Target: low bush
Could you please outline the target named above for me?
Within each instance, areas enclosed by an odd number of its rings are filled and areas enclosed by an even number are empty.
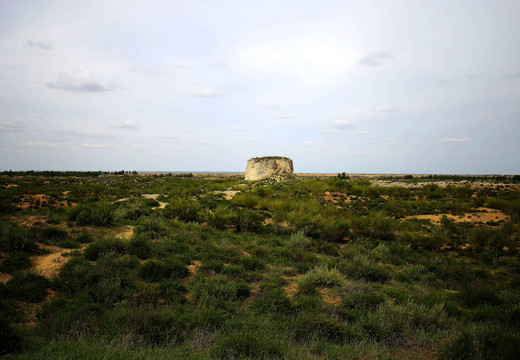
[[[236,227],[237,231],[249,231],[253,232],[257,230],[261,226],[261,222],[264,217],[257,212],[250,210],[244,209],[238,210],[238,217],[236,220]]]
[[[86,259],[93,261],[97,260],[99,258],[104,254],[109,253],[124,254],[126,251],[126,244],[121,241],[122,240],[111,238],[103,239],[89,245],[84,251],[84,255]]]
[[[509,360],[518,359],[520,352],[520,335],[502,328],[484,325],[479,327],[475,327],[471,326],[460,331],[455,335],[451,337],[447,344],[442,348],[438,359],[445,360],[461,360],[465,359],[488,360]]]
[[[0,224],[0,250],[8,253],[17,251],[20,252],[22,251],[29,252],[33,251],[37,247],[35,239],[30,233],[27,228],[23,227],[7,222],[2,221]]]
[[[216,348],[213,353],[212,357],[224,359],[278,359],[283,358],[284,352],[284,346],[280,340],[265,333],[259,329],[238,329],[230,331],[218,340]]]
[[[224,230],[231,226],[235,225],[237,222],[238,216],[236,212],[228,206],[224,205],[218,205],[216,209],[211,213],[208,214],[208,223],[213,227],[220,230]]]
[[[111,204],[103,202],[96,202],[89,204],[80,204],[70,209],[68,215],[68,219],[74,221],[79,225],[91,225],[104,226],[113,224],[115,216],[114,213],[114,206]]]
[[[27,269],[32,266],[32,262],[29,254],[24,252],[13,252],[7,254],[5,258],[0,262],[0,272],[12,273],[18,271]]]
[[[265,263],[261,260],[255,257],[251,256],[246,256],[239,259],[239,263],[246,271],[250,271],[254,272],[263,270],[265,267]]]
[[[311,247],[312,243],[312,239],[308,237],[306,237],[303,231],[299,231],[297,232],[292,234],[289,239],[288,241],[288,245],[290,248],[294,248],[303,250],[307,250]]]
[[[201,209],[200,204],[195,200],[190,200],[177,198],[171,201],[163,210],[163,214],[167,217],[172,218],[176,218],[185,222],[198,221],[199,219],[198,213]]]
[[[274,288],[264,292],[260,298],[256,299],[252,306],[252,307],[260,312],[265,313],[276,313],[287,314],[291,313],[295,309],[290,299],[286,295],[282,289],[278,288]]]
[[[185,294],[187,293],[187,289],[179,280],[175,279],[167,279],[162,281],[161,281],[159,289],[160,289],[161,296],[169,302],[181,303],[185,303]]]
[[[295,320],[292,326],[294,339],[299,342],[309,342],[318,339],[323,339],[335,343],[341,343],[354,340],[360,336],[346,325],[334,319],[321,314],[313,314],[301,313]]]
[[[368,334],[378,340],[381,340],[391,345],[406,344],[413,344],[419,332],[431,331],[446,328],[448,324],[448,319],[441,303],[432,307],[429,307],[411,302],[408,302],[402,305],[392,304],[386,304],[377,308],[375,312],[369,313],[364,323],[364,327]]]
[[[145,346],[165,346],[178,344],[183,341],[187,334],[187,317],[181,313],[172,311],[167,308],[157,308],[149,305],[139,307],[123,306],[115,309],[104,316],[105,332],[110,338],[124,340],[127,345],[132,347]]]
[[[227,278],[221,275],[218,275],[211,278],[202,278],[193,285],[193,298],[199,305],[208,306],[214,305],[218,306],[222,304],[222,301],[234,301],[246,299],[250,294],[250,289],[248,284],[243,282],[231,282],[227,280]]]
[[[335,268],[330,269],[325,266],[318,266],[313,269],[309,271],[302,276],[298,280],[298,285],[300,292],[304,294],[308,293],[312,293],[316,287],[324,287],[341,286],[344,282],[344,278],[342,274]]]
[[[141,236],[134,236],[130,241],[127,247],[127,251],[129,254],[137,256],[140,259],[148,259],[151,254],[152,248],[149,241],[145,237]]]
[[[372,311],[385,302],[385,298],[383,294],[379,292],[375,289],[369,286],[361,286],[354,288],[348,288],[345,295],[342,297],[341,306],[342,309],[354,309],[362,311]]]
[[[350,277],[357,280],[364,280],[372,282],[377,282],[384,283],[391,279],[391,275],[384,265],[380,264],[365,256],[361,255],[355,257],[352,259],[347,259],[339,264],[341,272]]]
[[[50,281],[46,278],[40,275],[32,273],[15,273],[11,279],[6,284],[6,288],[8,296],[22,301],[32,302],[34,303],[42,301],[45,297],[48,289],[50,285]]]
[[[102,309],[99,305],[94,303],[90,297],[85,295],[68,298],[54,298],[49,302],[44,304],[38,316],[37,327],[38,332],[45,338],[51,339],[62,338],[66,340],[84,340],[94,334],[99,332],[99,319],[102,313]]]
[[[350,235],[350,224],[346,219],[342,218],[337,218],[335,219],[330,219],[325,221],[321,229],[320,235],[320,239],[325,241],[336,242],[341,242]]]
[[[81,244],[88,244],[94,241],[94,239],[90,234],[83,232],[85,233],[82,233],[76,237],[76,241]]]
[[[169,224],[167,220],[163,218],[154,216],[144,217],[140,219],[138,224],[135,229],[135,235],[142,235],[150,239],[156,239],[167,235],[170,231],[171,224]]]
[[[163,262],[153,260],[149,260],[145,262],[138,267],[137,272],[140,278],[144,280],[157,282],[166,279],[180,279],[186,277],[189,273],[188,268],[181,262],[173,259],[169,259]]]
[[[397,223],[392,219],[387,218],[383,214],[379,213],[371,213],[367,216],[363,217],[358,217],[352,218],[352,228],[355,235],[361,236],[365,236],[370,237],[381,240],[395,240],[395,231],[397,228]]]

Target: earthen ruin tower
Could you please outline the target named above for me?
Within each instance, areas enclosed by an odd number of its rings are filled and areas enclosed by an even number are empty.
[[[261,157],[253,158],[248,160],[245,175],[245,180],[249,180],[253,181],[268,178],[274,175],[289,175],[293,174],[293,161],[287,157],[275,156],[269,156],[267,157]]]

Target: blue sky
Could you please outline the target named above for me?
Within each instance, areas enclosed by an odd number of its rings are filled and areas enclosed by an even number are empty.
[[[520,173],[520,1],[414,1],[220,1],[41,1],[5,0],[0,3],[0,169],[5,170],[81,170],[244,171],[248,159],[255,156],[280,155],[292,157],[296,172],[401,173]]]

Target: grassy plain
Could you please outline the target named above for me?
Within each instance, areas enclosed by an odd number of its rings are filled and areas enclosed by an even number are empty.
[[[142,359],[270,358],[311,359],[517,359],[520,352],[520,190],[517,177],[507,177],[327,176],[299,176],[279,183],[267,180],[247,183],[238,175],[140,175],[62,176],[58,174],[2,175],[0,181],[0,355],[14,359]]]

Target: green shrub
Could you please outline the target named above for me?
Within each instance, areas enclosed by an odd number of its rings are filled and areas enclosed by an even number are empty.
[[[358,280],[364,280],[372,282],[379,282],[383,283],[391,279],[391,275],[382,264],[376,262],[369,258],[365,256],[360,255],[350,259],[346,260],[340,263],[340,270],[349,277]]]
[[[37,246],[34,238],[27,229],[8,222],[0,222],[0,250],[8,253],[13,252],[19,251],[24,251],[29,252],[34,250]]]
[[[467,284],[459,294],[460,299],[465,306],[470,307],[475,307],[481,305],[489,305],[496,306],[501,304],[501,300],[497,293],[498,289],[487,286],[481,286],[474,284]]]
[[[178,219],[186,222],[197,221],[199,220],[198,214],[201,209],[200,204],[195,200],[187,200],[178,198],[173,200],[165,207],[163,211],[164,215],[170,218],[178,218]]]
[[[6,289],[9,296],[22,301],[32,302],[35,303],[43,300],[47,293],[47,288],[51,285],[48,279],[40,275],[32,273],[15,273],[11,279],[6,283]]]
[[[239,259],[239,263],[245,270],[254,272],[263,270],[265,267],[265,265],[263,261],[255,257],[249,256],[244,256],[246,257],[242,257]]]
[[[236,212],[228,206],[224,205],[220,205],[214,210],[213,214],[209,214],[208,221],[210,225],[217,229],[224,230],[229,226],[235,225],[238,217]]]
[[[169,302],[184,303],[185,301],[184,295],[187,293],[187,289],[179,280],[175,279],[167,279],[160,282],[160,292],[163,297]]]
[[[243,282],[238,283],[230,281],[222,275],[218,275],[211,278],[204,278],[196,282],[193,286],[193,296],[195,301],[200,305],[211,305],[213,304],[218,306],[222,301],[234,301],[246,299],[250,294],[250,289],[248,284]]]
[[[259,311],[265,313],[269,313],[273,312],[278,313],[287,314],[291,313],[294,309],[290,299],[286,296],[283,290],[279,288],[274,288],[276,289],[271,289],[263,293],[261,297],[255,300],[252,307]]]
[[[288,245],[290,248],[294,248],[303,250],[307,250],[311,247],[312,243],[312,242],[311,238],[305,236],[304,232],[303,231],[299,231],[297,232],[292,234],[289,239],[288,241]]]
[[[223,261],[217,260],[209,260],[211,261],[206,261],[200,266],[199,271],[200,273],[204,273],[209,275],[213,275],[221,273],[223,270],[225,265]]]
[[[170,230],[170,225],[166,219],[158,217],[144,217],[140,219],[138,224],[135,229],[135,235],[142,235],[147,237],[150,239],[155,239],[159,238],[168,234]]]
[[[58,290],[71,296],[79,292],[86,290],[99,280],[99,276],[96,272],[95,266],[90,263],[89,261],[82,257],[76,257],[71,259],[65,264],[61,268],[57,276],[54,280],[54,287]]]
[[[385,298],[384,295],[373,288],[368,286],[362,286],[351,289],[349,288],[346,294],[342,297],[341,306],[342,309],[354,309],[362,311],[372,311],[385,302]]]
[[[451,337],[449,341],[441,350],[439,355],[439,359],[444,360],[461,360],[466,359],[485,360],[509,360],[518,359],[520,352],[520,336],[505,329],[494,327],[483,326],[481,327],[472,327],[466,328]]]
[[[214,352],[213,356],[217,358],[228,359],[272,359],[283,358],[284,352],[284,348],[282,342],[278,339],[255,329],[237,329],[229,332],[218,340],[217,346]]]
[[[66,340],[83,340],[94,333],[99,332],[99,319],[102,313],[102,309],[99,305],[94,303],[90,297],[84,295],[71,298],[53,298],[51,301],[44,304],[38,316],[37,328],[39,333],[43,338],[54,339],[60,337]]]
[[[90,234],[86,233],[82,233],[76,237],[76,241],[81,244],[88,244],[94,241],[93,237]]]
[[[238,210],[238,217],[236,221],[236,225],[237,231],[255,231],[260,227],[263,216],[258,213],[254,211],[245,209]]]
[[[32,262],[29,254],[24,252],[13,252],[7,254],[5,258],[1,261],[0,266],[0,272],[12,273],[16,271],[28,269],[32,266]]]
[[[23,342],[21,334],[17,330],[11,321],[4,317],[0,316],[0,356],[4,356],[15,352],[19,350],[22,346]],[[1,203],[0,208],[1,210]]]
[[[402,305],[392,304],[386,304],[378,308],[375,312],[369,313],[364,324],[365,328],[369,335],[393,345],[413,343],[419,331],[429,331],[447,328],[448,322],[447,317],[442,305],[440,304],[429,307],[409,302]]]
[[[335,268],[330,268],[323,266],[318,266],[313,269],[309,271],[299,278],[298,283],[299,288],[301,293],[312,293],[313,289],[317,287],[324,287],[341,286],[344,282],[344,278],[342,274]]]
[[[173,312],[167,308],[156,308],[149,305],[138,307],[124,306],[107,313],[104,317],[104,322],[107,328],[106,330],[108,337],[124,340],[126,344],[136,347],[139,346],[166,346],[180,343],[187,336],[187,318],[183,314]]]
[[[145,237],[141,236],[134,236],[130,241],[127,247],[128,254],[134,255],[141,259],[148,259],[151,254],[152,248],[149,242]]]
[[[149,260],[145,262],[139,266],[137,271],[140,278],[144,280],[157,282],[167,278],[174,279],[178,279],[186,277],[189,273],[188,269],[183,263],[173,259],[169,259],[164,262],[153,260]]]
[[[293,324],[293,336],[296,341],[301,342],[307,342],[319,338],[335,343],[342,343],[347,341],[351,341],[357,338],[358,334],[353,331],[346,325],[322,314],[313,314],[301,313],[296,319]]]
[[[89,260],[94,261],[101,257],[103,254],[110,253],[124,254],[126,250],[126,244],[119,239],[107,238],[109,239],[103,239],[91,244],[84,250],[84,254],[85,258]]]
[[[336,242],[342,242],[345,238],[349,236],[350,232],[350,224],[346,219],[342,218],[336,218],[338,219],[329,220],[325,221],[320,233],[320,239],[325,241]]]
[[[104,226],[113,224],[114,218],[114,206],[111,204],[103,202],[97,202],[89,204],[80,204],[70,209],[68,215],[68,219],[74,221],[79,225],[91,225]]]
[[[371,213],[367,216],[363,217],[357,217],[352,219],[352,227],[354,234],[361,236],[365,236],[370,237],[381,240],[395,240],[395,230],[397,226],[395,220],[387,218],[381,213]]]
[[[256,207],[258,205],[260,198],[256,195],[250,192],[242,192],[237,194],[233,197],[232,202],[238,205],[243,207],[252,209]]]

